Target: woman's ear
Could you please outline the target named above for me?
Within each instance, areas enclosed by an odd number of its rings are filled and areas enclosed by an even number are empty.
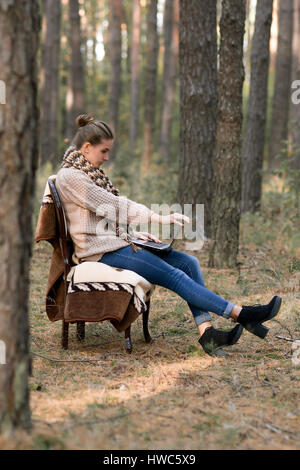
[[[85,142],[82,146],[80,150],[83,155],[86,155],[84,154],[88,155],[90,148],[91,144],[89,142]]]

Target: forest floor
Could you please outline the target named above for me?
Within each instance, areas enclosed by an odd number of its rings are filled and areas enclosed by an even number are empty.
[[[200,251],[190,253],[199,258],[206,287],[228,300],[240,304],[267,303],[275,295],[281,295],[283,302],[279,315],[267,325],[271,328],[264,341],[245,331],[236,345],[224,349],[223,355],[211,357],[204,353],[198,342],[199,335],[186,302],[174,293],[157,285],[152,297],[149,326],[153,341],[150,345],[144,342],[141,317],[132,326],[133,353],[129,355],[124,350],[124,337],[108,322],[86,324],[86,339],[79,343],[76,339],[76,325],[70,325],[69,350],[61,350],[61,322],[51,323],[45,313],[45,293],[52,249],[46,241],[33,246],[30,274],[30,321],[33,368],[30,380],[30,399],[33,428],[31,433],[17,433],[13,439],[0,438],[0,448],[7,449],[187,449],[300,449],[300,349],[292,350],[300,338],[300,231],[295,224],[295,218],[291,210],[289,193],[284,193],[277,178],[265,187],[262,213],[241,219],[239,269],[208,269],[208,240]],[[234,324],[212,313],[214,327],[231,328]],[[182,241],[176,240],[174,248],[185,251]],[[38,195],[45,185],[42,180]]]
[[[31,265],[30,322],[31,326],[31,349],[33,356],[33,374],[30,378],[30,389],[33,429],[31,434],[18,434],[13,442],[0,439],[0,448],[29,449],[280,449],[298,449],[300,442],[300,411],[299,407],[300,351],[292,353],[292,340],[300,339],[299,302],[300,267],[295,257],[289,257],[282,245],[266,242],[261,247],[241,245],[239,256],[241,270],[208,268],[208,246],[193,254],[199,258],[207,287],[231,301],[242,304],[267,303],[275,294],[283,297],[283,303],[278,318],[269,323],[270,332],[264,341],[245,331],[237,344],[224,350],[224,355],[213,357],[206,355],[198,343],[198,333],[186,303],[174,293],[157,286],[152,300],[149,327],[154,340],[150,345],[144,342],[141,317],[132,326],[133,351],[131,355],[125,353],[123,334],[119,334],[109,322],[86,324],[86,341],[78,343],[75,337],[76,326],[71,324],[69,350],[65,351],[60,348],[61,322],[51,323],[45,314],[44,297],[52,247],[44,242],[34,247]],[[225,328],[233,326],[225,320],[213,314],[214,327]],[[180,242],[176,241],[175,249],[180,249]]]

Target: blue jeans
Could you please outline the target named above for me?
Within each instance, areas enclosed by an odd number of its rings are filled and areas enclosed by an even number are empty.
[[[204,282],[199,260],[194,256],[172,249],[167,253],[160,253],[157,255],[145,249],[141,249],[134,253],[130,245],[112,252],[105,253],[99,262],[115,267],[130,270],[137,273],[153,284],[162,286],[173,291],[186,300],[195,320],[197,326],[204,322],[211,321],[209,311],[213,312],[228,319],[234,304],[213,293],[204,286]]]

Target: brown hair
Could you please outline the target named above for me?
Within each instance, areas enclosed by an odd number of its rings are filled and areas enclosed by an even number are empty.
[[[111,129],[105,122],[96,120],[95,118],[86,114],[82,114],[77,117],[75,123],[79,127],[73,139],[72,143],[78,151],[86,141],[92,145],[96,145],[102,142],[102,139],[110,140],[114,139],[114,135]]]

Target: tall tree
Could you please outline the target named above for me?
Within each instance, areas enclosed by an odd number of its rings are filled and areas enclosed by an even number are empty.
[[[69,77],[66,106],[67,108],[67,136],[68,140],[72,139],[76,130],[75,119],[81,113],[85,112],[84,105],[84,70],[81,51],[81,33],[79,9],[79,4],[78,0],[69,0],[69,38],[70,52]]]
[[[61,155],[65,150],[67,130],[67,107],[66,99],[68,87],[69,79],[69,65],[70,59],[68,39],[69,10],[68,0],[63,0],[61,3],[61,25],[60,32],[61,36],[60,41],[60,53],[59,76],[59,111],[58,115],[59,127],[59,147],[58,154]]]
[[[249,96],[248,107],[242,155],[242,211],[249,211],[253,212],[260,208],[262,180],[261,172],[263,165],[265,134],[267,93],[269,62],[269,53],[270,31],[272,19],[273,0],[258,0],[256,8],[255,30],[252,41],[251,62],[250,97]]]
[[[132,43],[130,54],[131,52],[131,102],[130,125],[130,143],[133,150],[136,148],[136,143],[138,132],[138,120],[139,112],[138,114],[139,100],[139,64],[140,42],[141,14],[140,0],[133,0],[132,9]]]
[[[145,108],[144,128],[143,149],[141,165],[141,174],[145,175],[149,169],[151,161],[151,157],[154,149],[155,117],[156,90],[157,72],[158,39],[157,30],[157,0],[148,0],[147,23],[147,42],[146,65]]]
[[[218,120],[217,131],[217,144],[215,166],[214,193],[212,209],[212,241],[209,256],[209,267],[236,267],[239,242],[240,205],[241,193],[241,142],[242,120],[242,92],[244,77],[243,54],[243,43],[245,23],[245,4],[239,0],[222,0],[222,13],[220,25],[221,40],[220,51],[219,88]]]
[[[110,159],[114,160],[117,150],[117,143],[118,139],[117,134],[118,128],[119,108],[121,93],[121,71],[122,47],[121,24],[123,13],[123,0],[111,0],[110,5],[109,32],[109,44],[108,51],[110,63],[109,96],[109,121],[115,132],[115,140],[113,148],[110,154]]]
[[[268,164],[269,168],[276,166],[275,157],[280,154],[282,148],[283,142],[287,140],[288,132],[289,103],[290,97],[291,75],[292,42],[293,32],[293,0],[279,0],[279,12],[278,19],[279,23],[278,38],[278,46],[276,58],[275,85],[272,106],[272,113],[270,134],[269,141],[269,147]]]
[[[246,10],[245,16],[246,18],[245,23],[245,27],[246,47],[244,52],[245,62],[245,81],[249,81],[250,72],[251,54],[251,15],[250,0],[245,0],[245,12]]]
[[[291,99],[290,106],[290,136],[292,156],[291,163],[291,168],[293,169],[300,170],[300,106],[298,102],[293,103]],[[291,82],[294,82],[296,80],[300,80],[300,12],[300,0],[294,0],[294,30],[293,34],[292,57],[292,73]]]
[[[272,24],[271,28],[270,39],[270,71],[275,71],[276,61],[277,48],[278,40],[278,18],[279,4],[279,0],[273,0]]]
[[[59,97],[58,74],[60,43],[61,0],[43,0],[43,17],[42,40],[42,55],[41,78],[41,162],[44,163],[50,161],[53,166],[56,162],[58,149],[58,101]]]
[[[98,74],[97,50],[101,11],[100,2],[93,0],[85,0],[82,4],[84,11],[84,15],[81,15],[81,27],[82,49],[82,59],[86,69],[85,77],[86,79],[85,86],[88,91],[85,103],[89,110],[97,110],[99,91],[97,84]]]
[[[126,76],[131,74],[131,42],[132,22],[132,16],[131,11],[132,5],[132,1],[130,1],[130,5],[128,5],[128,0],[124,0],[124,22],[126,30],[126,59],[125,68]]]
[[[163,81],[163,87],[161,105],[161,119],[159,143],[159,151],[163,156],[165,161],[169,163],[170,157],[170,144],[172,124],[173,110],[175,95],[176,75],[178,59],[179,37],[179,0],[166,0],[165,4],[164,19],[164,58]]]
[[[15,0],[10,2],[0,1],[0,62],[1,78],[6,84],[7,97],[6,104],[0,106],[1,119],[0,130],[1,163],[0,170],[0,302],[0,339],[6,343],[6,365],[0,366],[0,430],[10,432],[17,428],[29,429],[30,425],[30,416],[28,382],[28,376],[30,368],[28,308],[29,274],[32,240],[32,226],[33,198],[35,186],[35,174],[37,166],[38,146],[37,70],[36,61],[40,25],[39,6],[38,0],[25,1]]]
[[[215,148],[217,109],[217,46],[216,23],[216,1],[196,0],[180,0],[179,56],[180,76],[180,146],[178,199],[181,205],[185,203],[192,204],[194,209],[196,204],[204,204],[205,224],[205,232],[209,236],[211,221],[211,200],[213,189],[213,164]]]

